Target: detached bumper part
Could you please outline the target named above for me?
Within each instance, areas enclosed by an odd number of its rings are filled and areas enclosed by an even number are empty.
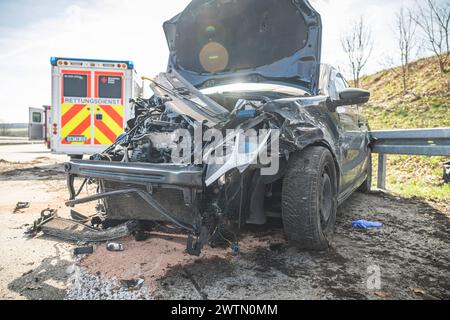
[[[41,218],[35,221],[33,225],[26,233],[31,236],[35,236],[38,232],[42,232],[47,235],[52,236],[66,240],[80,242],[103,242],[122,238],[131,235],[138,225],[135,221],[129,221],[116,227],[105,230],[99,230],[81,222],[62,218],[57,215],[56,211],[49,211],[48,215],[43,212]]]

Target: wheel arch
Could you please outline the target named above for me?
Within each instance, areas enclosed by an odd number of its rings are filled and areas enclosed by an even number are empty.
[[[295,152],[301,152],[307,148],[316,146],[320,146],[326,148],[331,154],[333,158],[335,166],[338,192],[339,194],[339,189],[341,178],[341,167],[339,162],[335,151],[326,140],[320,139],[322,140],[319,140],[313,141],[306,145],[301,148],[299,148],[291,153],[291,154]],[[283,176],[283,178],[285,173],[284,171]]]

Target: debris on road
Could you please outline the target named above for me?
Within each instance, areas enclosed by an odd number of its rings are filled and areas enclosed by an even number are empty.
[[[107,244],[107,250],[110,251],[124,251],[124,248],[123,244],[119,243],[111,242]]]
[[[13,213],[17,213],[24,209],[29,208],[30,204],[29,202],[18,202],[16,205],[15,209],[14,209]]]
[[[387,298],[391,295],[390,294],[384,291],[380,291],[382,290],[374,292],[374,296],[375,295],[382,298]]]
[[[57,215],[57,211],[52,209],[47,209],[42,212],[40,218],[34,222],[33,227],[29,228],[26,232],[27,235],[36,236],[40,231],[47,235],[71,241],[84,242],[104,242],[122,238],[131,235],[136,229],[138,225],[136,221],[131,220],[117,226],[106,229],[101,229],[95,228],[85,223],[79,221],[62,218]]]
[[[440,300],[440,299],[430,294],[429,294],[424,290],[420,288],[412,288],[412,291],[417,295],[419,295],[423,297],[423,299],[428,300]]]
[[[58,217],[54,218],[41,227],[42,233],[67,240],[87,242],[102,242],[122,238],[130,235],[134,228],[134,222],[130,221],[122,225],[104,230],[99,230],[81,223]]]
[[[57,209],[54,209],[48,208],[41,211],[41,217],[45,216],[49,217],[53,215],[56,215],[57,211]]]
[[[240,247],[238,243],[233,243],[231,247],[233,257],[234,256],[236,256],[240,254]]]
[[[137,290],[141,288],[144,283],[144,279],[140,278],[138,279],[124,280],[120,280],[120,283],[125,287],[130,290]]]
[[[365,220],[357,220],[352,222],[352,226],[353,228],[362,229],[374,228],[378,228],[383,226],[383,223],[378,222],[374,222]]]
[[[138,230],[133,233],[134,237],[137,242],[141,242],[147,240],[149,236],[144,230]]]
[[[51,209],[46,209],[42,211],[41,210],[41,215],[39,219],[35,220],[32,227],[28,228],[25,234],[33,237],[34,236],[40,231],[40,228],[56,216],[57,210]]]
[[[87,246],[83,247],[78,247],[74,249],[74,253],[75,255],[88,254],[92,254],[94,251],[94,247],[92,246]]]

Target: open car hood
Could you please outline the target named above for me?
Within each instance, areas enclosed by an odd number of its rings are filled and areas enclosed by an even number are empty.
[[[170,52],[168,69],[175,69],[187,80],[195,86],[201,88],[236,82],[259,82],[280,83],[300,87],[312,94],[317,94],[318,88],[322,29],[320,16],[312,7],[307,0],[193,0],[182,12],[163,24]]]

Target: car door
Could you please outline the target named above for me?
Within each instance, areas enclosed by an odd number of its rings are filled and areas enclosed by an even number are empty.
[[[345,196],[356,188],[362,174],[364,164],[367,157],[366,136],[361,126],[361,120],[356,106],[348,105],[338,107],[336,111],[339,119],[338,125],[339,135],[339,145],[341,156],[341,168],[342,172],[341,177],[341,196]],[[330,79],[330,95],[333,100],[339,100],[339,92],[350,86],[338,71],[332,69]]]

